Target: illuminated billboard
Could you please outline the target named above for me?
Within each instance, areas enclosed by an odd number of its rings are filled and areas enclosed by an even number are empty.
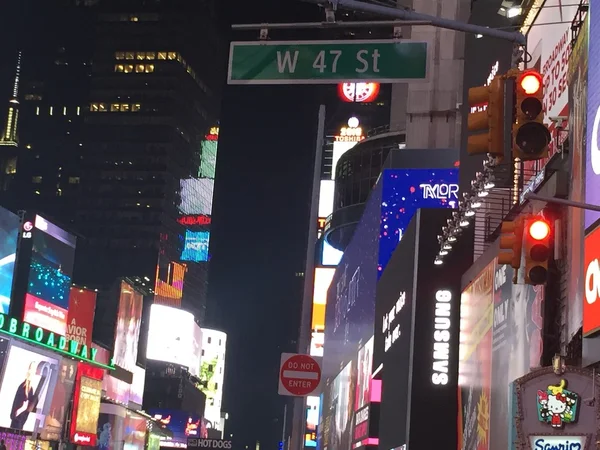
[[[120,286],[120,292],[119,305],[115,330],[114,353],[114,360],[115,364],[124,369],[129,371],[133,371],[137,361],[138,349],[143,303],[143,296],[130,285],[123,281]]]
[[[161,447],[179,448],[187,448],[187,439],[190,437],[194,438],[196,437],[207,438],[208,434],[203,426],[202,419],[198,416],[177,410],[152,408],[148,412],[151,416],[169,431],[171,432],[172,437],[161,437],[160,444]]]
[[[95,446],[97,441],[98,420],[99,418],[104,370],[87,365],[79,362],[77,371],[71,421],[70,434],[70,440],[72,443],[84,446]]]
[[[58,377],[60,357],[47,353],[43,353],[34,347],[13,342],[6,360],[4,374],[0,391],[0,426],[15,430],[33,432],[37,423],[43,424],[46,416],[49,412],[52,401],[52,397]]]
[[[595,205],[600,204],[600,161],[599,129],[600,121],[600,77],[596,70],[587,70],[588,67],[595,68],[600,62],[600,44],[594,39],[600,35],[600,20],[596,11],[587,15],[587,26],[582,27],[581,33],[585,33],[589,29],[589,35],[585,41],[589,41],[589,55],[586,61],[585,47],[580,51],[581,57],[579,61],[581,76],[581,88],[586,83],[583,74],[587,75],[587,83],[582,100],[586,99],[585,94],[587,94],[587,124],[579,124],[580,128],[574,130],[580,131],[582,125],[586,126],[585,132],[587,139],[585,155],[585,202]],[[600,212],[585,210],[585,227],[588,228],[600,218]]]
[[[9,312],[9,308],[11,296],[13,277],[15,265],[17,243],[20,224],[20,220],[18,216],[3,208],[0,208],[0,312],[6,314]]]
[[[346,102],[367,103],[373,102],[377,99],[380,89],[380,84],[373,82],[362,82],[354,83],[348,82],[350,83],[340,83],[338,86],[338,94],[341,100]]]
[[[305,447],[311,447],[313,448],[317,446],[317,427],[319,418],[320,402],[320,397],[316,396],[308,396],[306,399],[306,426],[304,444]]]
[[[324,240],[323,242],[321,258],[321,265],[326,266],[337,266],[340,262],[343,256],[343,251],[338,250],[333,247],[327,242]]]
[[[315,271],[313,293],[312,328],[313,331],[323,331],[325,328],[325,314],[327,298],[327,293],[335,272],[335,268],[316,268]]]
[[[332,163],[331,176],[332,180],[335,179],[337,163],[343,154],[344,154],[365,138],[362,128],[359,125],[359,120],[355,117],[351,117],[348,121],[348,126],[341,128],[339,132],[334,138],[332,158]]]
[[[186,230],[185,237],[184,247],[181,254],[181,261],[206,262],[209,258],[208,250],[209,250],[210,231],[196,231]]]
[[[221,424],[221,412],[224,380],[225,374],[225,363],[227,336],[225,332],[204,328],[202,328],[202,354],[200,358],[200,378],[202,383],[205,387],[201,389],[206,394],[205,418],[207,427],[223,431]]]
[[[67,315],[67,321],[66,338],[86,345],[89,349],[92,344],[92,335],[97,293],[96,292],[71,286],[69,300],[69,309]]]
[[[77,368],[77,362],[67,358],[61,358],[57,381],[52,396],[50,407],[44,423],[44,426],[40,434],[42,439],[47,440],[58,441],[61,439],[69,404],[73,393]]]
[[[208,178],[190,178],[180,180],[180,195],[181,199],[179,208],[181,215],[211,215],[212,211],[212,207],[214,187],[214,179]]]
[[[201,141],[201,157],[200,168],[198,176],[202,178],[215,178],[216,163],[218,146],[218,136],[217,134],[216,139],[209,139]]]
[[[321,180],[320,183],[319,197],[318,210],[318,217],[325,218],[329,216],[333,212],[333,208],[335,185],[335,180]]]
[[[161,361],[180,365],[188,368],[189,372],[195,376],[199,375],[201,343],[197,325],[192,314],[183,310],[159,304],[152,304],[150,314],[146,358],[152,360]]]
[[[36,214],[32,239],[32,252],[23,319],[27,322],[64,336],[66,332],[67,315],[76,243],[76,237]]]
[[[179,307],[183,296],[183,290],[185,274],[187,269],[186,265],[173,262],[164,265],[160,264],[157,267],[154,302],[160,304]]]

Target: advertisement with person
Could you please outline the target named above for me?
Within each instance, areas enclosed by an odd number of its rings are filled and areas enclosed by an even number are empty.
[[[13,278],[15,266],[16,252],[20,223],[19,217],[6,209],[0,207],[0,312],[7,315],[9,311]]]
[[[123,281],[121,285],[119,304],[115,333],[114,356],[114,361],[117,366],[129,371],[133,371],[137,361],[138,348],[143,304],[143,296],[130,285]]]
[[[35,229],[32,234],[32,252],[24,312],[24,321],[64,336],[66,332],[67,315],[76,243],[76,238],[59,227],[47,221],[40,216],[36,216],[34,225]]]
[[[323,437],[323,445],[318,447],[324,450],[350,450],[352,442],[352,432],[354,420],[354,401],[356,385],[356,361],[351,360],[344,368],[333,381],[329,384],[325,398],[325,404],[323,408],[323,418],[324,422]]]
[[[586,18],[579,32],[578,38],[571,54],[568,73],[569,87],[569,151],[571,159],[570,184],[570,192],[569,199],[578,202],[585,202],[584,191],[584,164],[586,151],[588,62],[588,19]],[[567,335],[569,341],[582,326],[582,296],[581,287],[584,283],[582,254],[584,231],[584,220],[585,210],[578,208],[566,208],[569,218],[567,254],[570,264],[568,284]]]
[[[597,71],[592,69],[587,72],[588,91],[587,102],[587,121],[586,134],[585,177],[585,202],[594,205],[600,205],[600,142],[599,138],[600,120],[600,75]],[[588,36],[589,48],[587,67],[596,68],[600,63],[600,45],[597,38],[600,34],[600,19],[596,9],[594,13],[590,12],[588,16],[589,38]],[[600,212],[585,210],[585,216],[584,225],[587,230],[600,219]]]
[[[77,362],[67,358],[62,358],[60,362],[58,380],[55,386],[49,411],[43,428],[40,434],[42,439],[56,441],[60,440],[62,436],[62,432],[69,404],[73,394],[74,387],[77,368]]]
[[[369,425],[370,413],[369,409],[372,366],[373,362],[373,355],[374,337],[371,337],[364,346],[359,349],[357,361],[357,377],[355,394],[354,399],[354,413],[353,434],[352,439],[353,443],[352,447],[356,449],[356,443],[369,436]]]
[[[494,308],[493,299],[493,284],[495,263],[491,262],[483,270],[464,290],[461,296],[461,324],[460,328],[461,338],[459,349],[459,389],[460,393],[459,420],[459,447],[463,450],[488,450],[490,441],[489,428],[491,384],[492,330]]]
[[[495,274],[492,366],[492,386],[490,408],[490,450],[504,450],[508,448],[509,414],[509,384],[531,370],[540,366],[543,347],[542,337],[544,290],[542,286],[533,286],[522,284],[513,284],[513,268],[506,265],[497,265]]]
[[[306,424],[304,444],[304,448],[313,448],[317,447],[317,429],[319,417],[320,403],[320,396],[308,396],[306,399]]]
[[[96,447],[100,450],[121,450],[123,446],[125,434],[125,425],[126,409],[122,406],[105,403],[100,404],[100,411],[98,420],[97,443]]]
[[[22,344],[12,343],[5,366],[4,375],[0,392],[0,426],[22,431],[33,431],[36,426],[43,426],[45,418],[49,411],[52,395],[58,376],[59,363],[58,358],[36,351],[33,347]]]
[[[128,410],[127,409],[125,418],[124,441],[124,446],[123,450],[142,450],[145,448],[146,428],[147,427],[146,418],[132,411]]]
[[[371,193],[367,201],[363,217],[357,226],[355,232],[333,277],[327,295],[325,321],[325,338],[323,375],[325,379],[335,377],[347,361],[356,358],[360,342],[366,342],[373,334],[373,326],[375,310],[375,292],[377,280],[377,262],[382,184],[378,183]]]
[[[76,287],[71,287],[69,297],[69,307],[67,315],[67,324],[66,335],[67,339],[73,340],[86,345],[90,348],[92,344],[92,336],[94,317],[96,305],[96,292]]]
[[[97,431],[101,400],[102,390],[102,382],[105,370],[82,363],[78,363],[71,420],[70,433],[70,439],[72,443],[84,446],[95,446],[97,441]]]

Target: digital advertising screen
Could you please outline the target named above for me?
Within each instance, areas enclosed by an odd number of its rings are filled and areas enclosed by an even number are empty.
[[[191,178],[180,180],[180,195],[181,199],[179,207],[179,210],[182,215],[190,215],[195,214],[208,215],[212,215],[212,207],[214,187],[214,179],[210,178]]]
[[[321,265],[326,266],[337,266],[340,262],[343,255],[343,251],[337,250],[324,240],[323,239],[323,243],[321,259]]]
[[[181,301],[183,296],[184,282],[186,271],[186,265],[171,261],[164,265],[160,263],[157,268],[155,287],[155,295],[154,302],[157,303],[170,306],[181,306]]]
[[[136,406],[141,406],[143,402],[143,396],[145,385],[145,378],[146,370],[136,365],[133,372],[132,384],[130,386],[130,391],[129,402],[134,404],[133,409],[140,409]]]
[[[352,436],[355,412],[354,407],[357,369],[355,360],[351,360],[325,389],[324,400],[322,415],[322,441],[317,447],[326,450],[350,450],[352,442]]]
[[[308,396],[306,399],[306,426],[304,443],[304,447],[313,448],[317,447],[317,429],[319,417],[320,403],[320,397],[316,396]]]
[[[205,262],[209,260],[209,252],[210,231],[196,231],[186,230],[185,235],[184,247],[181,254],[181,261]]]
[[[203,385],[202,390],[206,396],[206,403],[204,417],[208,423],[206,427],[216,429],[220,428],[221,412],[225,372],[227,334],[221,331],[206,328],[202,328],[202,354],[200,358],[200,379]]]
[[[368,441],[369,436],[370,407],[371,397],[371,379],[373,360],[374,336],[358,351],[357,366],[357,374],[356,389],[354,403],[354,408],[355,414],[353,436],[353,448],[358,448],[361,444],[366,445],[371,442]]]
[[[69,307],[67,315],[67,321],[66,338],[87,345],[88,348],[91,348],[94,317],[96,305],[96,292],[89,290],[75,287],[71,287],[69,298]]]
[[[143,296],[130,285],[123,281],[121,284],[119,305],[115,330],[114,353],[114,360],[115,364],[122,368],[131,372],[133,371],[137,361],[138,348],[143,304]]]
[[[125,437],[123,450],[144,450],[145,446],[146,430],[147,425],[146,418],[132,411],[128,410],[127,409],[125,419],[125,426],[124,435]]]
[[[187,367],[191,374],[199,375],[201,345],[197,342],[198,338],[196,330],[197,326],[193,314],[183,310],[153,303],[150,310],[150,314],[146,355],[147,359],[172,363]]]
[[[58,376],[59,368],[59,358],[35,351],[33,347],[22,344],[16,345],[13,341],[5,365],[5,369],[0,390],[0,426],[16,430],[32,432],[36,426],[42,427],[51,405],[52,396]]]
[[[587,77],[586,91],[587,95],[587,117],[585,133],[586,137],[585,166],[585,202],[596,205],[600,204],[600,153],[599,137],[600,113],[600,76],[595,69],[587,71],[587,67],[594,68],[600,63],[600,44],[594,39],[600,35],[600,19],[597,12],[595,14],[589,13],[587,18],[589,30],[589,53],[586,61],[584,48],[579,65],[585,66]],[[600,217],[600,212],[585,210],[585,229],[590,228]],[[580,32],[585,32],[588,27],[584,27]]]
[[[377,280],[377,264],[382,184],[377,182],[367,201],[362,219],[359,223],[339,265],[336,269],[327,294],[326,311],[324,361],[323,373],[325,379],[335,376],[344,363],[356,357],[359,347],[373,335],[373,326],[375,310],[375,292]]]
[[[62,433],[66,418],[67,410],[73,394],[77,368],[77,362],[67,358],[61,358],[59,367],[58,378],[53,393],[51,393],[52,398],[48,414],[45,421],[43,429],[41,431],[40,436],[45,440],[59,441],[62,437]]]
[[[129,404],[130,396],[130,384],[111,375],[108,372],[104,377],[102,383],[102,388],[104,392],[104,396],[110,400],[116,403],[127,406]]]
[[[101,403],[98,421],[97,441],[96,448],[103,450],[120,450],[124,442],[125,432],[125,425],[126,409],[122,406],[105,403]]]
[[[76,243],[76,237],[47,221],[40,216],[36,216],[34,225],[35,229],[32,234],[32,252],[23,320],[27,322],[64,336],[66,332],[67,315]]]
[[[172,433],[172,437],[166,438],[161,438],[160,447],[186,448],[188,438],[208,438],[207,430],[203,426],[202,420],[200,417],[177,410],[163,409],[149,409],[148,414],[158,421]]]
[[[458,208],[458,201],[459,187],[458,182],[459,172],[458,168],[438,169],[388,169],[383,171],[381,176],[383,185],[381,209],[381,217],[379,247],[378,273],[380,277],[391,256],[402,237],[415,212],[420,208]]]
[[[3,208],[0,208],[0,312],[4,314],[8,314],[9,310],[15,264],[17,243],[20,225],[20,220],[17,215]]]
[[[70,430],[70,442],[83,446],[95,446],[97,442],[98,418],[99,418],[102,392],[102,381],[104,374],[104,370],[82,363],[78,363],[72,411]]]
[[[381,400],[379,412],[379,448],[450,448],[457,448],[456,413],[458,409],[457,399],[461,277],[472,263],[472,250],[469,245],[457,244],[442,266],[433,264],[439,248],[435,243],[440,230],[451,216],[451,211],[437,208],[419,210],[408,227],[405,236],[395,250],[378,284],[377,299],[377,321],[374,344],[374,360],[381,365]]]

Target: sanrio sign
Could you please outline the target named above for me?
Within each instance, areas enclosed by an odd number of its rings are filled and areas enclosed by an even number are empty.
[[[583,450],[585,447],[585,437],[581,436],[530,436],[531,450]]]

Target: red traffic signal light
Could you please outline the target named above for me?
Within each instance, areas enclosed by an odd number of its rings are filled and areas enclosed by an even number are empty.
[[[552,229],[550,223],[543,218],[533,218],[528,220],[525,228],[526,232],[524,241],[525,257],[525,284],[536,285],[546,284],[548,277],[548,266],[551,253],[551,247]]]
[[[543,76],[535,70],[527,70],[516,74],[516,87],[513,135],[513,156],[522,160],[537,160],[548,156],[548,147],[551,140],[551,135],[543,121],[544,117],[543,104]]]

